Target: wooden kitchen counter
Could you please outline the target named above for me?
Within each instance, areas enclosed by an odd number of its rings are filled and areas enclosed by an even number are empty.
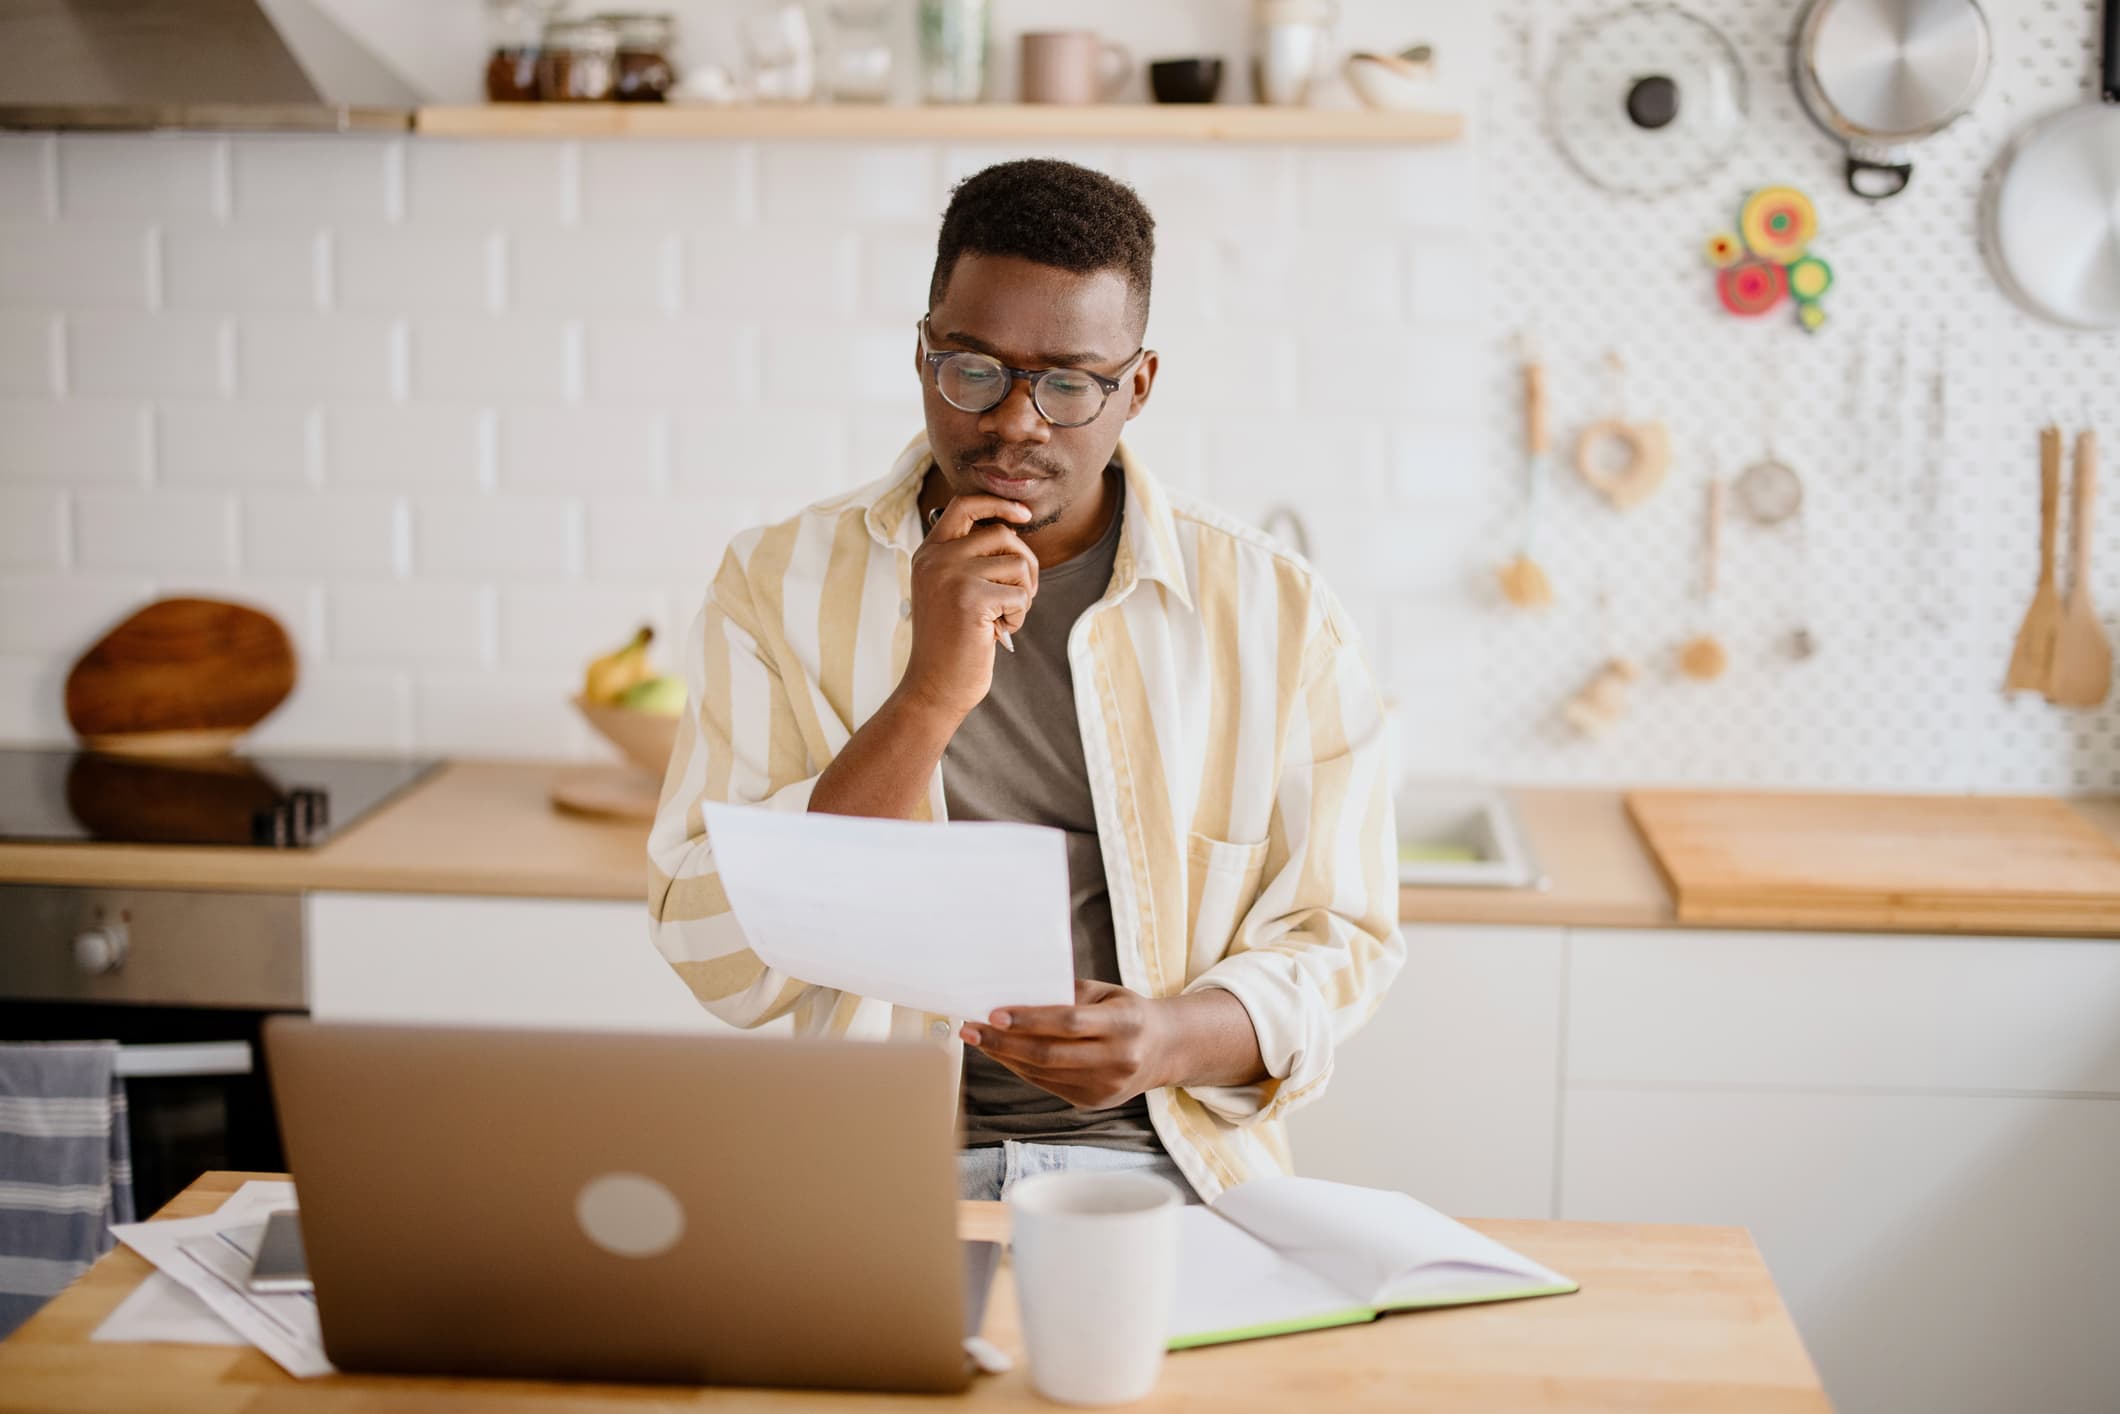
[[[645,898],[647,875],[643,824],[585,818],[557,811],[548,800],[554,778],[581,769],[566,763],[462,761],[445,764],[428,779],[317,851],[100,844],[0,844],[0,882],[151,888],[424,893],[633,901]],[[1533,855],[1550,884],[1546,889],[1402,888],[1400,917],[1408,923],[1644,928],[1676,925],[1672,896],[1625,810],[1622,791],[1609,788],[1517,788],[1508,790]],[[2072,803],[2120,841],[2120,798],[2091,798]]]
[[[1738,1227],[1477,1220],[1470,1225],[1575,1278],[1583,1289],[1572,1295],[1391,1316],[1374,1323],[1176,1353],[1167,1358],[1156,1392],[1133,1409],[1214,1409],[1220,1414],[1286,1410],[1820,1411],[1831,1405],[1752,1238]],[[1010,1374],[980,1378],[967,1395],[942,1397],[357,1376],[297,1381],[250,1347],[91,1344],[91,1332],[151,1269],[144,1259],[121,1246],[0,1345],[0,1410],[94,1410],[102,1414],[300,1414],[305,1411],[549,1409],[577,1414],[657,1408],[906,1411],[920,1407],[1051,1411],[1027,1382],[1010,1271],[998,1274],[984,1334],[1019,1362]],[[253,1175],[209,1172],[167,1206],[160,1218],[204,1215]],[[1008,1215],[1001,1204],[960,1204],[960,1230],[969,1237],[1003,1238]]]

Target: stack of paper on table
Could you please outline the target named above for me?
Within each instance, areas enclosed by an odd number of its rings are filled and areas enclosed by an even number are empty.
[[[1169,1345],[1178,1349],[1369,1321],[1386,1312],[1575,1292],[1578,1284],[1402,1194],[1299,1177],[1261,1179],[1227,1190],[1210,1205],[1189,1207],[1182,1212],[1180,1267]]]
[[[314,1298],[307,1294],[263,1294],[250,1292],[245,1284],[269,1213],[295,1205],[291,1182],[247,1182],[214,1213],[200,1217],[113,1226],[112,1233],[158,1268],[92,1334],[97,1341],[180,1341],[253,1344],[295,1376],[310,1377],[334,1372],[322,1346]]]

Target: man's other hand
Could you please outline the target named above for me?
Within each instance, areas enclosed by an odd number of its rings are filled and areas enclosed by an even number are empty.
[[[1108,982],[1078,979],[1075,984],[1076,1000],[1074,1006],[1010,1007],[994,1011],[985,1023],[967,1023],[960,1032],[962,1038],[1027,1081],[1084,1109],[1108,1108],[1172,1081],[1167,1070],[1174,1039],[1168,1005]]]

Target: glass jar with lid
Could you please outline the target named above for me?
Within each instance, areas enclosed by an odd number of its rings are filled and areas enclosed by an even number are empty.
[[[672,58],[676,36],[676,19],[668,13],[605,13],[596,17],[612,27],[617,37],[614,97],[621,102],[663,102],[677,80]]]
[[[486,0],[486,15],[490,54],[485,76],[485,91],[489,102],[535,101],[538,97],[538,66],[543,28],[557,7],[558,0]]]
[[[543,101],[586,102],[612,99],[616,84],[618,37],[614,27],[602,19],[551,20],[544,28],[538,67],[538,92]]]

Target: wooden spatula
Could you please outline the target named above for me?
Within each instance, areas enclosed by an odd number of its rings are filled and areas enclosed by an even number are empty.
[[[2077,436],[2072,507],[2071,585],[2055,644],[2052,670],[2047,692],[2050,701],[2069,707],[2093,707],[2103,702],[2109,693],[2112,671],[2112,653],[2091,598],[2091,555],[2096,453],[2095,434],[2087,428]]]
[[[2055,578],[2055,559],[2062,435],[2058,426],[2047,426],[2040,431],[2041,477],[2040,569],[2035,595],[2020,626],[2005,682],[2005,691],[2047,691],[2050,686],[2056,638],[2060,624],[2062,609]]]

